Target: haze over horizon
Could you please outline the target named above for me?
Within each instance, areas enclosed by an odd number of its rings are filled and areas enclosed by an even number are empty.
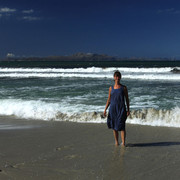
[[[179,50],[180,44],[180,1],[176,0],[153,0],[149,1],[137,0],[136,1],[130,0],[85,0],[87,1],[79,0],[36,0],[31,1],[15,0],[1,0],[0,5],[0,57],[27,56],[47,56],[70,55],[74,54],[78,52],[104,54],[120,57],[142,57],[153,58],[155,57],[180,59],[180,54]]]

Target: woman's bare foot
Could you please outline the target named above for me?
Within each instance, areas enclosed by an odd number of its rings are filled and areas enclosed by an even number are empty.
[[[125,147],[125,144],[123,143],[120,144],[122,145],[120,146]]]

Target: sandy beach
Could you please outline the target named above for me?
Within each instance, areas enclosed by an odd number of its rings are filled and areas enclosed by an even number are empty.
[[[112,130],[108,129],[106,124],[97,124],[62,122],[28,120],[30,121],[12,118],[0,117],[0,179],[16,179],[20,180],[25,179],[48,179],[59,180],[78,179],[82,180],[87,179],[122,179],[159,179],[179,179],[180,175],[180,128],[157,127],[133,125],[127,124],[127,147],[125,148],[114,146],[114,142]]]

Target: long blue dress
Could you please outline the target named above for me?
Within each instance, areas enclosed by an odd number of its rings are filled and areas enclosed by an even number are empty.
[[[127,118],[127,113],[125,104],[124,95],[124,87],[122,84],[121,87],[118,89],[114,89],[114,86],[112,86],[111,94],[110,105],[109,111],[107,119],[107,124],[108,128],[111,128],[117,131],[125,130],[125,122]]]

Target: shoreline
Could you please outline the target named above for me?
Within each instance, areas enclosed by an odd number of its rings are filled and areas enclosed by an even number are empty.
[[[98,179],[163,179],[179,179],[180,173],[180,139],[179,141],[180,133],[179,128],[171,127],[155,127],[151,126],[127,124],[126,128],[127,132],[127,147],[123,148],[120,146],[116,147],[114,144],[114,140],[112,130],[108,129],[106,124],[86,123],[66,122],[48,121],[26,120],[3,117],[0,117],[0,125],[7,123],[8,124],[14,124],[14,126],[23,127],[18,129],[0,129],[0,159],[0,179],[58,179],[66,180],[69,179]],[[24,126],[30,128],[23,128]]]

